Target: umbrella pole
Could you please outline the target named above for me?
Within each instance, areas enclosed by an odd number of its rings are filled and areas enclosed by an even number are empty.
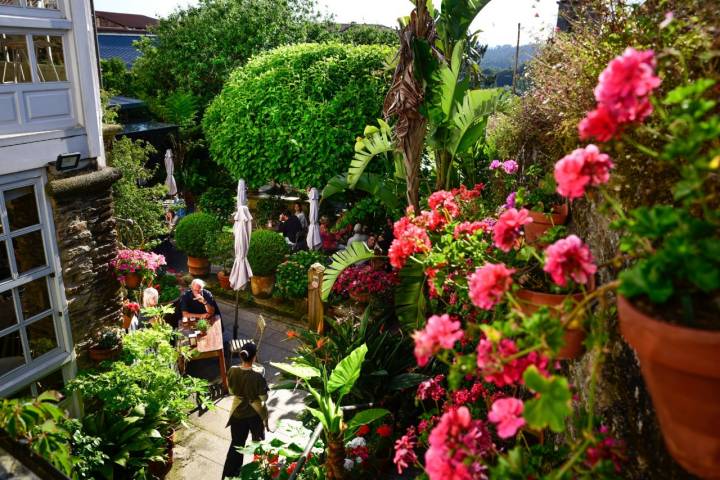
[[[238,319],[239,297],[239,288],[236,292],[235,314],[233,330],[233,339],[237,339],[238,331]]]

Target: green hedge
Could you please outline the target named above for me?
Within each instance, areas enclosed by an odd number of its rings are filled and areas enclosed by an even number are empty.
[[[281,234],[268,230],[256,230],[251,235],[250,243],[248,251],[248,259],[254,276],[269,276],[274,274],[278,266],[289,252],[289,248],[285,240]]]
[[[206,241],[208,234],[220,231],[221,226],[215,216],[207,213],[199,212],[188,215],[180,220],[176,228],[175,234],[175,238],[178,249],[193,257],[207,257],[208,253],[206,249]]]
[[[213,100],[206,113],[203,124],[213,160],[226,168],[237,178],[245,178],[250,187],[258,187],[273,179],[300,187],[324,185],[331,177],[347,169],[354,152],[354,139],[381,114],[384,97],[390,82],[390,73],[384,67],[385,61],[392,57],[393,51],[390,47],[377,45],[356,46],[331,43],[327,44],[304,44],[281,47],[252,58],[247,65],[234,71],[221,93]]]

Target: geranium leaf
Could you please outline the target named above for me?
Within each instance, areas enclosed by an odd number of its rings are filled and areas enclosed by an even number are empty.
[[[548,427],[555,432],[562,432],[565,428],[565,418],[572,413],[571,402],[572,397],[567,380],[563,377],[556,376],[544,377],[535,366],[529,366],[523,376],[526,386],[537,393],[537,397],[525,402],[523,416],[530,427],[537,429]]]

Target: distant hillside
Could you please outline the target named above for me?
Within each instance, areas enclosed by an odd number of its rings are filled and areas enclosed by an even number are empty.
[[[482,58],[481,65],[482,69],[496,69],[501,70],[513,68],[515,52],[515,46],[511,45],[499,45],[501,46],[490,47]],[[519,60],[519,65],[521,65],[533,57],[538,48],[537,44],[520,45]]]

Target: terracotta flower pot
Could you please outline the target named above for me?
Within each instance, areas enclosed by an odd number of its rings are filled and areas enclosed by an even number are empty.
[[[582,300],[584,295],[580,293],[572,295],[553,294],[523,289],[519,289],[516,294],[517,299],[520,304],[522,313],[526,315],[531,315],[544,306],[548,306],[552,313],[554,310],[558,315],[562,315],[562,307],[568,297],[572,298],[576,303]],[[564,345],[558,352],[556,358],[561,360],[578,359],[584,352],[583,342],[586,337],[586,332],[580,328],[566,328],[564,338]],[[591,282],[591,290],[594,286],[594,282]]]
[[[124,283],[126,288],[130,289],[134,289],[138,287],[142,281],[142,277],[136,272],[131,272],[125,275],[125,279]]]
[[[529,215],[533,220],[533,222],[524,226],[525,238],[528,243],[536,243],[539,238],[552,227],[565,224],[569,211],[567,203],[553,207],[553,213],[549,215],[541,212],[530,210]]]
[[[132,316],[130,315],[123,314],[123,327],[125,330],[129,329],[132,321]]]
[[[166,461],[164,462],[153,461],[148,463],[148,470],[154,477],[163,478],[167,475],[172,467],[174,459],[173,451],[175,440],[175,430],[171,429],[169,433],[165,436],[166,444]]]
[[[90,359],[95,362],[98,363],[102,361],[109,360],[117,358],[120,352],[121,348],[119,345],[111,349],[102,349],[95,346],[89,348],[88,351]]]
[[[274,276],[252,276],[251,279],[251,289],[253,296],[260,298],[267,298],[271,295],[273,288],[275,279]]]
[[[688,328],[653,319],[637,309],[626,299],[620,296],[617,301],[621,333],[637,354],[644,380],[652,399],[668,450],[679,463],[690,472],[704,479],[720,479],[720,331],[710,331]]]
[[[188,256],[187,264],[189,272],[192,275],[200,277],[204,277],[208,275],[210,271],[210,264],[208,258],[202,257],[196,257]]]
[[[228,290],[231,289],[230,283],[230,279],[229,275],[227,275],[222,271],[217,272],[217,277],[221,288]]]

